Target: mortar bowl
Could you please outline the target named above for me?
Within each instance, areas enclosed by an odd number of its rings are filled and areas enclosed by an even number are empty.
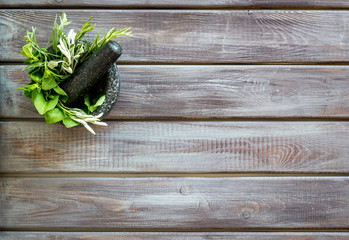
[[[101,94],[105,94],[105,99],[102,105],[96,108],[96,110],[91,114],[95,116],[96,116],[102,113],[102,115],[99,119],[103,119],[109,114],[117,100],[119,95],[120,89],[120,77],[118,69],[116,64],[114,62],[108,70],[104,76],[98,83],[98,84],[93,87],[89,92],[89,94],[92,98]],[[83,99],[81,99],[76,107],[80,108],[84,106]]]

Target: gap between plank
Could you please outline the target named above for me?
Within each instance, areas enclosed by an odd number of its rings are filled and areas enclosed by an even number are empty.
[[[142,65],[147,66],[151,65],[158,66],[191,66],[189,65],[196,66],[203,66],[207,65],[212,66],[244,66],[248,65],[259,66],[267,65],[282,66],[300,66],[304,65],[309,66],[349,66],[349,61],[337,62],[253,62],[249,63],[233,62],[211,63],[213,62],[132,62],[125,61],[121,62],[117,62],[117,65],[121,65],[125,66],[129,65],[135,66],[133,65],[142,66]],[[15,61],[8,60],[6,61],[0,61],[0,66],[13,65],[27,65],[21,61],[13,60]]]
[[[5,178],[5,177],[20,178],[61,178],[65,177],[74,178],[83,178],[87,177],[96,178],[223,178],[232,177],[239,178],[262,177],[272,177],[276,178],[281,177],[349,177],[349,173],[342,173],[320,172],[314,172],[310,173],[302,172],[278,172],[274,173],[266,172],[245,173],[241,172],[231,173],[218,173],[173,173],[169,172],[165,173],[158,173],[154,172],[144,173],[113,173],[79,172],[75,173],[70,173],[0,173],[0,177]]]
[[[273,117],[275,118],[267,117],[224,117],[226,118],[218,117],[211,117],[207,118],[195,117],[186,118],[182,117],[167,117],[154,116],[150,117],[132,117],[116,119],[103,119],[104,122],[345,122],[349,121],[349,117],[344,116],[344,117],[339,116],[329,117]],[[45,122],[44,118],[0,118],[0,123],[7,122]]]
[[[319,7],[314,6],[310,7],[303,6],[297,7],[276,7],[242,6],[233,7],[211,6],[164,6],[162,5],[145,7],[147,6],[125,6],[121,7],[117,6],[107,6],[109,7],[101,6],[85,6],[55,5],[49,6],[28,6],[24,7],[18,6],[8,6],[4,7],[0,6],[0,10],[2,9],[6,10],[7,9],[18,9],[33,10],[37,9],[42,10],[58,10],[62,9],[73,10],[125,10],[123,9],[132,10],[229,10],[233,11],[250,10],[254,11],[265,10],[293,10],[316,11],[345,11],[349,10],[349,7],[325,7],[317,6]]]
[[[0,231],[17,231],[40,232],[172,232],[170,233],[179,232],[238,232],[315,232],[313,233],[322,232],[339,232],[337,233],[344,232],[349,232],[349,229],[343,228],[345,229],[335,229],[337,228],[329,229],[307,229],[297,228],[293,229],[283,228],[278,229],[268,228],[251,228],[241,229],[237,228],[237,229],[232,228],[226,229],[216,229],[212,228],[200,229],[174,229],[170,228],[158,229],[154,229],[150,228],[142,229],[134,228],[136,229],[121,229],[99,228],[89,228],[85,229],[81,228],[39,228],[40,229],[34,228],[0,228]]]

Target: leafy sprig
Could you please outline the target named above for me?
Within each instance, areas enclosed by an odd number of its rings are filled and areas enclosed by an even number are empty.
[[[93,55],[94,52],[96,52],[107,43],[115,38],[123,35],[132,37],[133,36],[131,31],[129,27],[126,27],[126,28],[119,30],[113,28],[101,38],[99,38],[100,34],[103,29],[103,28],[100,30],[96,37],[90,46],[89,43],[87,43],[88,47],[88,50],[83,54],[81,62],[86,60]]]
[[[89,123],[105,126],[107,125],[99,120],[101,115],[96,116],[90,115],[105,101],[105,95],[98,96],[98,98],[91,99],[89,95],[85,95],[84,102],[86,106],[84,111],[78,108],[69,108],[63,104],[70,98],[59,85],[70,76],[79,65],[90,57],[108,42],[120,36],[132,36],[130,28],[126,28],[119,30],[113,28],[101,38],[99,38],[102,28],[99,32],[91,44],[83,39],[86,34],[94,29],[96,25],[90,23],[91,17],[85,22],[81,29],[75,33],[73,29],[66,33],[64,28],[72,22],[67,19],[67,15],[63,12],[59,19],[59,25],[56,16],[51,36],[45,48],[41,48],[37,42],[35,33],[36,29],[32,26],[32,32],[28,31],[24,39],[26,43],[22,48],[21,54],[27,58],[24,62],[28,64],[23,70],[29,69],[28,74],[32,81],[26,86],[19,89],[24,91],[25,96],[32,99],[33,104],[37,110],[41,115],[45,115],[46,122],[50,124],[62,121],[67,128],[73,127],[81,124],[92,133],[96,134],[88,124]]]

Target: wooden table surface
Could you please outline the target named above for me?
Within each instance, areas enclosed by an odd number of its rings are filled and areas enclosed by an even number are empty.
[[[0,239],[217,239],[286,239],[290,240],[337,239],[349,239],[349,0],[250,0],[196,0],[180,1],[158,0],[102,0],[98,1],[32,0],[0,0],[0,190]],[[77,30],[90,15],[99,28],[132,26],[134,38],[118,38],[124,53],[117,62],[121,77],[121,93],[117,103],[107,119],[109,128],[95,127],[97,135],[93,136],[83,128],[65,129],[61,124],[47,125],[31,104],[18,89],[29,82],[26,72],[22,72],[23,58],[20,53],[25,31],[33,26],[37,27],[38,41],[42,44],[48,39],[55,16],[64,10],[73,22],[72,27]]]

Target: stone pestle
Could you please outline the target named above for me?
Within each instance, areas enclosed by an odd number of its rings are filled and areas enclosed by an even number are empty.
[[[68,79],[63,82],[61,87],[67,94],[69,98],[65,105],[69,107],[76,107],[76,104],[83,100],[84,96],[92,90],[100,81],[104,81],[106,79],[104,77],[110,68],[120,56],[122,54],[122,50],[119,44],[115,41],[111,41],[106,44],[98,51],[94,54],[79,67],[75,71]]]

